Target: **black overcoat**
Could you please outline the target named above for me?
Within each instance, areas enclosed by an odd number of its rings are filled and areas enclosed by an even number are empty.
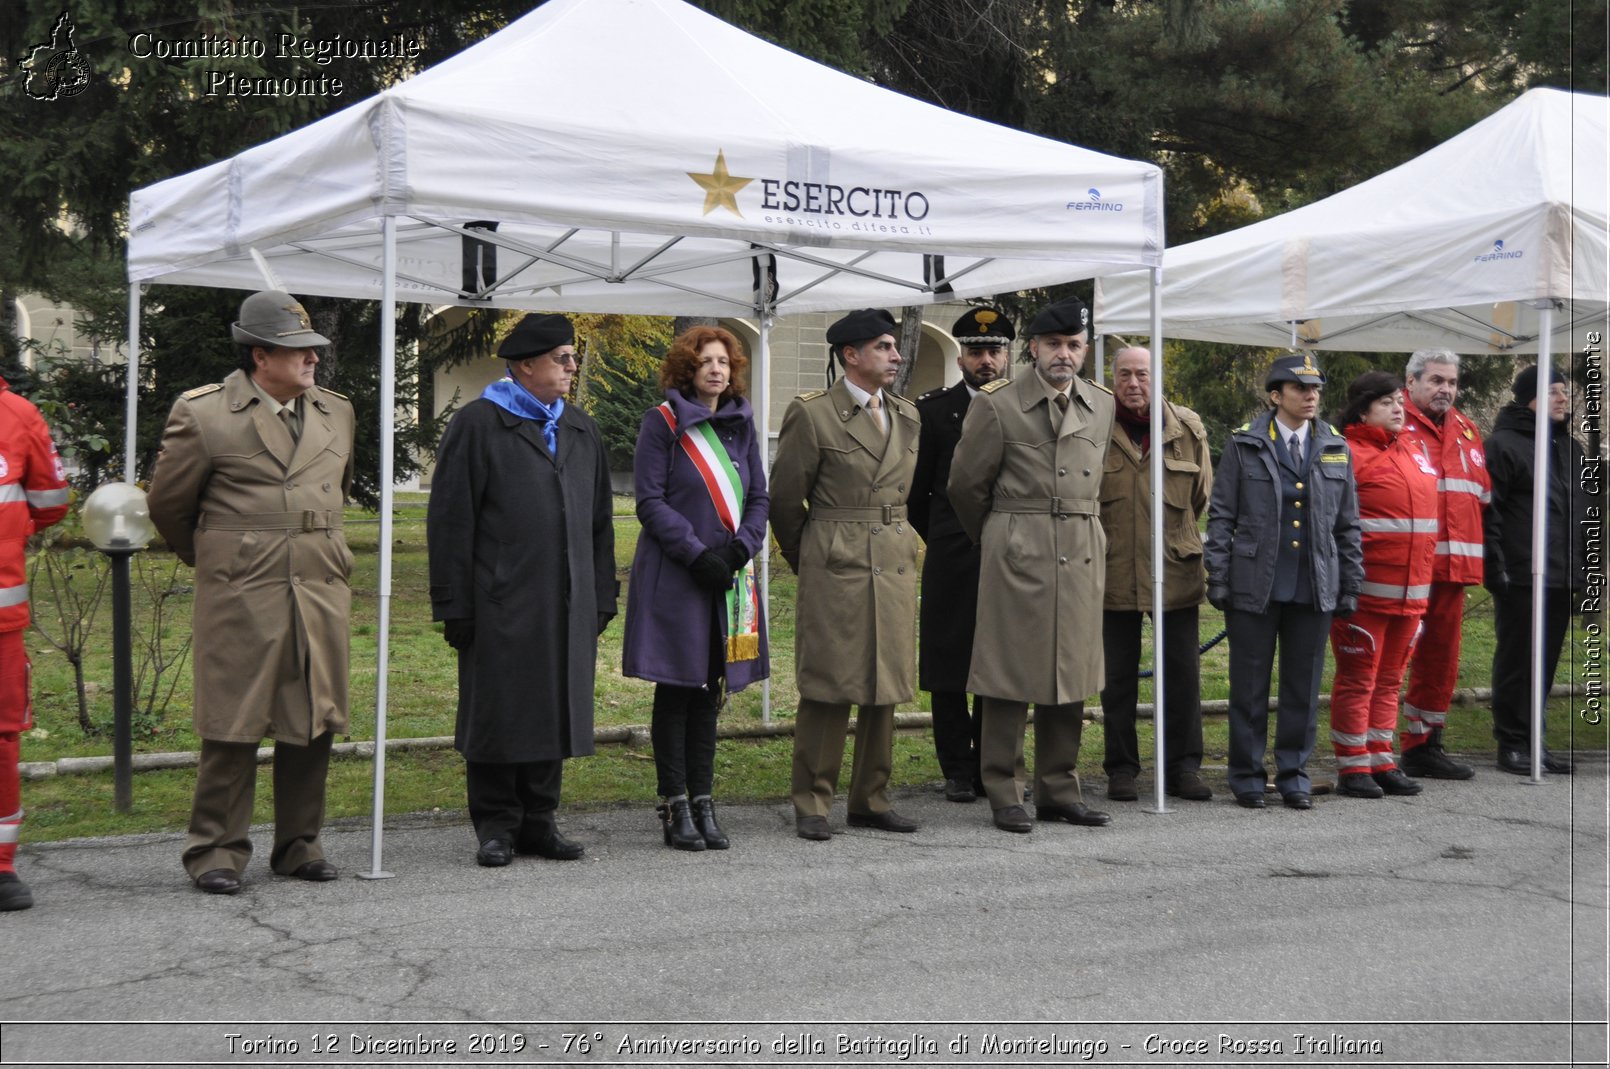
[[[918,456],[907,514],[926,545],[922,576],[918,678],[920,688],[930,692],[966,692],[975,629],[981,551],[964,532],[950,503],[947,488],[953,454],[960,438],[963,419],[971,402],[971,393],[963,381],[952,386],[925,394],[915,402],[922,422]]]
[[[593,753],[593,695],[599,614],[615,614],[617,597],[608,458],[596,424],[575,405],[567,404],[557,424],[558,458],[548,451],[537,423],[515,415],[485,399],[477,399],[455,414],[440,444],[428,511],[429,570],[433,619],[474,619],[476,640],[459,654],[459,702],[455,746],[469,762],[510,763],[551,760]]]

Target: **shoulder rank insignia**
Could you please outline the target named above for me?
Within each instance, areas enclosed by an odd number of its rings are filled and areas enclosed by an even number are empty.
[[[214,392],[220,391],[225,387],[220,383],[215,383],[195,388],[185,392],[181,395],[184,400],[191,400],[204,396]]]
[[[321,393],[330,397],[350,402],[350,398],[346,395],[323,386],[317,388]]]
[[[993,392],[1008,385],[1011,380],[1003,379],[997,379],[985,384],[979,388],[979,392],[988,394]]]
[[[1094,380],[1086,380],[1087,384],[1112,396],[1113,391],[1101,383]]]
[[[812,390],[798,395],[796,399],[800,401],[809,401],[825,395],[826,390]]]

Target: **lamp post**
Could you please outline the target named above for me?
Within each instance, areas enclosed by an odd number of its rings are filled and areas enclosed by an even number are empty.
[[[81,511],[85,530],[94,545],[109,558],[112,577],[114,645],[114,764],[115,804],[118,812],[128,812],[132,805],[132,751],[131,728],[133,692],[130,575],[130,557],[146,547],[154,534],[144,491],[129,483],[116,482],[100,485],[87,499]]]

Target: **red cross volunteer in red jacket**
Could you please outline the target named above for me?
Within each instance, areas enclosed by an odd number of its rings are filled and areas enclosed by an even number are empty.
[[[1339,421],[1352,453],[1362,531],[1364,578],[1356,612],[1332,619],[1331,637],[1336,666],[1332,687],[1331,734],[1338,762],[1340,793],[1361,798],[1418,794],[1422,787],[1399,771],[1391,749],[1403,672],[1416,639],[1429,595],[1438,526],[1435,470],[1418,449],[1418,444],[1401,433],[1404,422],[1402,382],[1389,373],[1371,370],[1349,384],[1347,404]]]
[[[30,536],[59,522],[68,512],[69,495],[62,466],[43,416],[32,403],[12,392],[4,379],[0,377],[0,912],[27,909],[33,904],[32,894],[15,872],[15,856],[23,813],[20,801],[19,754],[21,732],[32,728],[28,661],[22,634],[31,623],[25,545]]]
[[[1470,419],[1456,409],[1460,356],[1447,349],[1426,349],[1413,352],[1406,367],[1407,394],[1403,435],[1418,443],[1438,473],[1439,529],[1430,595],[1424,621],[1426,632],[1438,636],[1438,641],[1419,644],[1412,656],[1409,685],[1404,701],[1405,728],[1401,738],[1401,765],[1407,774],[1423,778],[1469,779],[1474,770],[1448,756],[1442,745],[1442,733],[1458,674],[1466,586],[1483,583],[1484,505],[1491,500],[1491,482],[1480,434]]]

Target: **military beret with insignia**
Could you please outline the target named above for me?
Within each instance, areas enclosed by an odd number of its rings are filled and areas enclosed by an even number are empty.
[[[560,346],[574,343],[574,328],[570,320],[563,315],[531,313],[522,318],[500,345],[495,355],[499,358],[512,360],[526,358],[543,354]]]
[[[834,348],[845,345],[858,345],[886,334],[895,335],[899,332],[895,320],[886,309],[868,308],[852,311],[828,327],[826,333],[826,341]]]
[[[1027,332],[1031,337],[1051,333],[1074,335],[1090,330],[1090,315],[1088,307],[1078,297],[1068,297],[1049,306],[1039,312],[1029,324]]]
[[[1010,319],[995,308],[973,308],[956,321],[950,332],[957,342],[965,346],[1007,345],[1016,338],[1014,325]]]

